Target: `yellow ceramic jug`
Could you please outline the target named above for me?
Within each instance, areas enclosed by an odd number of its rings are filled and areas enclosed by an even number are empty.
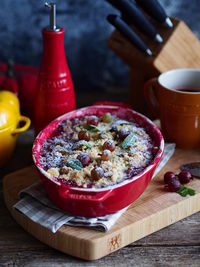
[[[13,94],[9,92],[3,91],[1,91],[0,94],[0,166],[2,166],[10,157],[11,156],[16,144],[17,138],[19,133],[21,133],[25,131],[29,128],[30,124],[31,123],[29,118],[24,116],[20,115],[18,98]],[[21,126],[19,125],[24,124]]]

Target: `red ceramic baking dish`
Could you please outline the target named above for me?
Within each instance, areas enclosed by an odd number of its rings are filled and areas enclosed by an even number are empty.
[[[94,106],[87,107],[70,112],[52,121],[47,127],[42,130],[36,138],[33,147],[33,159],[35,164],[38,169],[45,188],[48,195],[54,204],[65,211],[75,215],[93,217],[107,215],[118,211],[129,205],[139,197],[144,191],[151,180],[155,169],[161,159],[164,149],[164,140],[158,128],[146,117],[128,108],[120,106],[96,105]],[[154,141],[156,146],[159,148],[150,165],[149,165],[140,173],[130,179],[127,179],[122,182],[115,185],[99,189],[74,187],[64,184],[56,178],[49,178],[42,166],[40,156],[42,145],[46,139],[50,138],[53,133],[60,122],[67,119],[78,118],[94,114],[101,117],[106,112],[113,114],[122,119],[133,120],[140,126],[145,128]]]

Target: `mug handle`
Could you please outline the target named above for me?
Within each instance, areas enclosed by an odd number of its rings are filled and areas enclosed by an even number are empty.
[[[153,115],[158,118],[159,116],[159,105],[158,100],[155,93],[155,86],[157,83],[157,78],[153,78],[151,79],[145,83],[144,88],[144,96],[147,103]]]
[[[18,128],[17,126],[17,128],[13,130],[12,134],[18,134],[24,132],[30,127],[31,121],[28,117],[24,116],[21,116],[20,114],[19,122],[23,122],[25,123],[24,126]]]

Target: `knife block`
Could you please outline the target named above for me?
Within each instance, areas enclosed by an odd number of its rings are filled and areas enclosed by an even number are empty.
[[[171,17],[174,27],[172,28],[167,28],[156,23],[153,24],[163,38],[163,43],[161,44],[151,40],[147,37],[138,32],[135,28],[131,26],[144,41],[153,53],[152,57],[147,56],[136,48],[128,41],[116,30],[112,34],[108,41],[108,47],[112,49],[124,62],[130,66],[130,80],[129,101],[135,111],[136,110],[151,117],[152,115],[148,109],[143,96],[143,88],[146,81],[168,70],[176,68],[200,68],[200,43],[197,38],[183,21]]]

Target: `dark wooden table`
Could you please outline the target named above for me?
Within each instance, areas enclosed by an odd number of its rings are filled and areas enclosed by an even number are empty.
[[[4,203],[3,196],[2,179],[4,175],[13,171],[24,167],[28,165],[32,164],[31,150],[33,139],[33,129],[19,136],[17,147],[13,156],[7,164],[0,171],[0,266],[76,266],[164,266],[200,266],[200,213],[195,214],[177,223],[155,233],[101,259],[93,262],[88,262],[66,255],[47,246],[28,234],[13,220]],[[82,106],[87,99],[82,98],[78,105]],[[111,96],[106,99],[112,99]],[[100,97],[97,95],[97,99]]]

